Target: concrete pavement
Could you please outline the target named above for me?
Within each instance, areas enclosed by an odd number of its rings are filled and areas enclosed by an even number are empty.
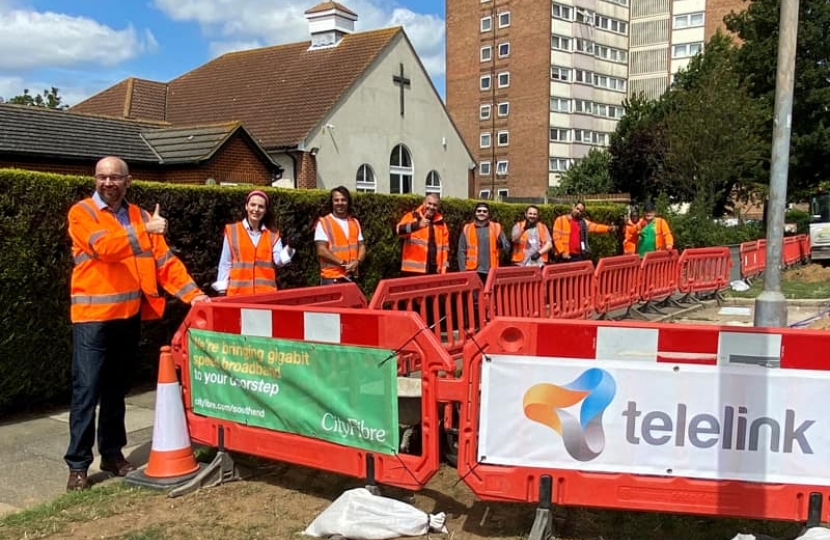
[[[57,411],[51,414],[12,419],[0,425],[0,453],[4,466],[0,468],[0,515],[25,509],[53,499],[65,492],[68,470],[63,460],[68,441],[68,411]],[[137,466],[145,464],[149,457],[154,421],[155,391],[146,391],[134,394],[127,398],[127,410],[126,423],[128,435],[128,445],[124,450],[125,457]],[[100,472],[99,466],[100,458],[96,451],[95,461],[89,470],[90,480],[94,483],[113,477],[108,473]]]

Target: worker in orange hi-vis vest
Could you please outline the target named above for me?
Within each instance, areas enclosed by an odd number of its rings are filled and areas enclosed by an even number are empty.
[[[118,157],[105,157],[95,165],[95,190],[92,196],[75,203],[68,212],[68,231],[71,239],[74,264],[71,279],[71,315],[73,342],[72,371],[72,389],[69,420],[70,440],[64,459],[69,469],[67,491],[89,489],[87,471],[93,460],[93,445],[96,440],[96,406],[98,410],[97,443],[101,458],[100,469],[118,476],[124,476],[136,468],[123,457],[122,449],[126,444],[125,397],[129,389],[139,347],[142,320],[162,317],[167,300],[159,294],[159,285],[180,300],[191,304],[211,300],[196,285],[183,264],[170,250],[164,238],[168,225],[157,204],[152,214],[125,200],[132,180],[126,163]]]
[[[490,269],[499,266],[499,251],[509,254],[511,246],[500,224],[490,220],[490,206],[484,202],[478,202],[474,210],[474,221],[465,224],[459,238],[457,254],[459,271],[477,271],[482,283],[486,283],[487,277]]]
[[[431,193],[426,196],[422,204],[416,209],[411,212],[406,213],[396,226],[396,234],[403,239],[401,274],[407,276],[430,274],[443,274],[448,271],[449,245],[449,230],[439,210],[440,206],[440,199],[437,194]]]
[[[246,196],[244,220],[226,225],[225,229],[216,282],[211,286],[221,294],[235,295],[273,292],[277,291],[277,268],[289,263],[293,256],[299,240],[296,234],[290,234],[283,238],[276,227],[275,218],[268,195],[260,190],[253,190]]]
[[[640,219],[638,211],[636,207],[632,207],[626,220],[625,225],[625,234],[623,244],[623,254],[635,254],[637,249],[637,245],[641,228],[645,225],[645,221]]]
[[[359,274],[359,266],[364,260],[366,256],[366,250],[360,224],[357,219],[352,216],[352,203],[350,191],[342,185],[331,189],[328,212],[316,222],[314,239],[321,271],[321,285],[349,282],[357,278]]]
[[[668,250],[672,250],[674,246],[674,239],[669,226],[666,220],[657,216],[655,205],[650,203],[644,204],[644,219],[639,232],[639,237],[637,245],[637,254],[643,257],[647,253],[653,251]]]
[[[574,204],[570,213],[556,218],[553,223],[553,242],[557,257],[563,262],[581,261],[590,258],[590,247],[588,241],[588,233],[603,233],[616,232],[618,226],[594,223],[584,218],[585,204],[580,201]]]
[[[525,219],[515,224],[512,230],[512,254],[511,261],[514,266],[542,266],[548,262],[549,254],[553,248],[551,237],[547,226],[539,221],[539,207],[530,204],[525,211]]]

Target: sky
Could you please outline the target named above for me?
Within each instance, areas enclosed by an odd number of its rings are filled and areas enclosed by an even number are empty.
[[[8,99],[28,88],[33,95],[56,86],[65,104],[72,105],[130,76],[166,82],[226,52],[308,40],[304,11],[317,4],[319,0],[0,0],[0,97]],[[359,15],[355,30],[360,31],[399,25],[403,26],[440,93],[444,94],[445,57],[444,0],[341,0],[342,4]]]

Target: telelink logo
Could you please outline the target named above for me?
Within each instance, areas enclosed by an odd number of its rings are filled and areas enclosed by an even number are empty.
[[[591,368],[584,372],[572,382],[562,386],[546,383],[534,385],[524,395],[523,403],[525,415],[531,420],[551,428],[561,435],[566,451],[576,460],[584,462],[594,459],[603,451],[605,444],[605,436],[602,424],[602,415],[616,394],[616,383],[609,373],[599,368]],[[581,403],[578,419],[563,409]]]
[[[664,411],[641,411],[636,401],[628,401],[622,416],[625,420],[625,437],[628,444],[658,446],[671,443],[680,448],[687,444],[699,448],[719,446],[724,450],[757,452],[767,450],[762,433],[767,433],[768,451],[775,453],[792,453],[797,450],[806,455],[814,454],[806,433],[817,421],[810,419],[798,422],[794,409],[785,409],[783,428],[778,420],[765,416],[751,418],[747,407],[724,406],[720,418],[708,413],[688,415],[686,403],[678,403],[674,416]],[[581,374],[572,382],[562,386],[547,383],[535,384],[524,394],[523,405],[526,417],[552,429],[561,435],[566,451],[576,460],[583,462],[590,461],[601,454],[605,445],[605,435],[602,424],[603,413],[616,395],[616,382],[608,372],[598,368],[591,368]],[[579,418],[563,410],[580,403]]]

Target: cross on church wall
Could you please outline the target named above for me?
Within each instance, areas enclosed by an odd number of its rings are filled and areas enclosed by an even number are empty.
[[[411,82],[409,78],[405,77],[404,72],[404,68],[403,63],[399,63],[399,74],[392,77],[393,83],[399,86],[400,92],[400,114],[402,117],[405,116],[405,87],[411,87]]]

